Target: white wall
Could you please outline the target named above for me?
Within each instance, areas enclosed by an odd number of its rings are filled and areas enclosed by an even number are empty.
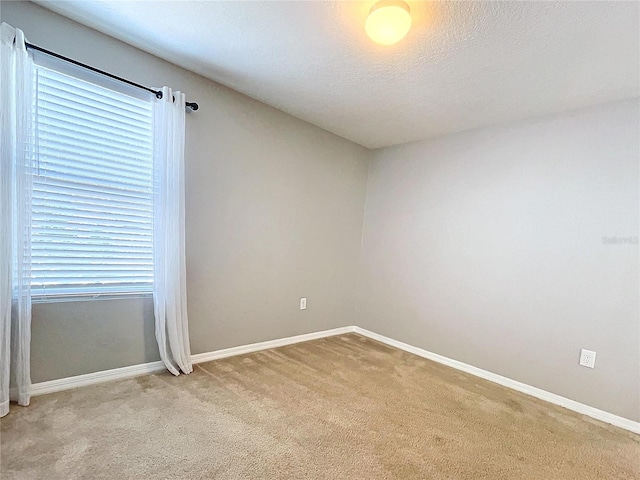
[[[58,15],[29,2],[2,2],[1,20],[24,30],[30,42],[145,85],[167,85],[187,93],[187,100],[199,102],[200,110],[187,116],[186,175],[187,206],[186,233],[188,303],[192,352],[197,353],[352,324],[369,152],[362,147]],[[157,359],[150,299],[135,299],[34,305],[32,337],[32,378],[36,382],[150,361]],[[299,297],[308,296],[308,310],[298,310]]]
[[[390,337],[634,420],[640,420],[639,224],[639,101],[629,100],[558,116],[529,121],[513,127],[484,129],[375,151],[369,174],[358,301],[358,325]],[[581,347],[597,351],[597,366],[592,370],[577,365]],[[605,244],[602,237],[633,237],[633,243]]]

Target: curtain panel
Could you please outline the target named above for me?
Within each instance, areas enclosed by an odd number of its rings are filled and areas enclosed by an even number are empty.
[[[156,99],[154,103],[154,190],[153,194],[154,220],[153,234],[154,284],[153,294],[156,337],[161,358],[168,370],[175,375],[191,373],[192,369],[188,327],[186,285],[185,228],[185,179],[184,156],[185,134],[185,94],[178,91],[173,92],[169,87],[163,87],[163,99]]]
[[[31,384],[30,375],[31,299],[31,205],[32,177],[36,160],[34,129],[35,101],[35,68],[32,57],[27,51],[23,32],[3,22],[0,26],[1,43],[0,60],[0,122],[1,126],[0,147],[0,417],[8,414],[10,398],[25,406],[29,404]],[[15,385],[10,391],[10,382]]]

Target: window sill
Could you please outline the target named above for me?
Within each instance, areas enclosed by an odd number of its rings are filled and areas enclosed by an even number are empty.
[[[68,302],[94,301],[103,300],[144,299],[153,297],[152,292],[107,292],[96,294],[82,293],[69,293],[47,294],[33,294],[31,298],[32,304]]]

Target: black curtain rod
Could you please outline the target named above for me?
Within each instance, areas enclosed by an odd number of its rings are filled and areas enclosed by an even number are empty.
[[[130,85],[147,91],[154,94],[159,99],[163,98],[163,93],[159,90],[155,90],[139,84],[88,65],[43,48],[36,45],[25,42],[26,48],[35,50],[46,54],[73,64],[97,73],[111,78]],[[186,106],[194,110],[198,110],[199,106],[196,102],[186,102]]]

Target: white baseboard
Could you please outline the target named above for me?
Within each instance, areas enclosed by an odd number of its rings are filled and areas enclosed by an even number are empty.
[[[361,335],[402,350],[490,381],[576,412],[635,433],[640,434],[640,423],[581,403],[541,389],[467,364],[384,336],[355,326],[354,331]]]
[[[162,361],[152,362],[69,377],[32,384],[31,392],[32,397],[110,381],[126,379],[161,371],[165,368]],[[317,332],[229,348],[200,354],[192,355],[192,362],[195,364],[214,360],[283,346],[353,332],[356,327],[348,326]]]
[[[356,326],[347,326],[323,331],[289,337],[192,355],[192,362],[195,364],[259,351],[347,333],[356,333],[402,350],[490,381],[593,418],[636,433],[640,434],[640,423],[613,414],[552,393],[464,363],[381,335]],[[131,378],[164,370],[163,362],[158,361],[108,370],[32,384],[31,396],[35,396],[116,380]]]
[[[100,383],[116,380],[120,380],[162,371],[165,368],[163,362],[158,361],[148,363],[135,365],[69,377],[48,381],[33,384],[31,390],[31,396],[37,396]]]
[[[356,327],[350,326],[345,327],[341,327],[328,330],[278,339],[219,350],[216,351],[192,355],[192,362],[196,364],[233,356],[245,354],[268,349],[280,347],[293,344],[312,340],[354,332]]]

